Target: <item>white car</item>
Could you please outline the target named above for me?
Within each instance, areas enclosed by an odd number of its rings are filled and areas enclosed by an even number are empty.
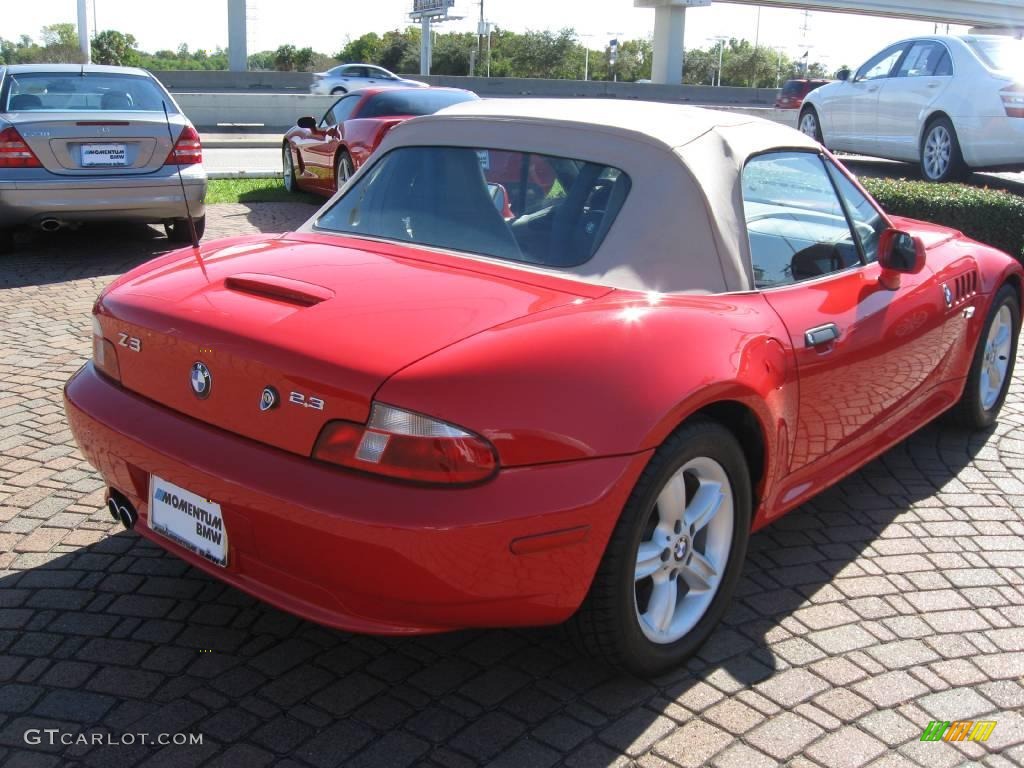
[[[428,84],[419,81],[404,79],[380,67],[366,64],[343,64],[324,72],[314,74],[314,80],[310,88],[311,95],[336,95],[367,87],[428,87]]]
[[[1024,41],[999,36],[971,35],[966,36],[930,36],[901,41],[882,50],[852,74],[847,69],[839,72],[839,80],[811,92],[805,99],[798,121],[800,130],[832,149],[919,163],[925,180],[947,181],[981,169],[1019,170],[1024,168]]]

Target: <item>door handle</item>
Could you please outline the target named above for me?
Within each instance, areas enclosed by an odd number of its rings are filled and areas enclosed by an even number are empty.
[[[938,83],[930,83],[926,86],[930,89],[933,89],[938,88],[940,84]]]
[[[878,90],[878,86],[872,86],[865,89],[869,92],[874,92]]]
[[[830,323],[805,330],[805,346],[811,348],[820,346],[836,340],[840,337],[840,332],[837,326],[833,323]]]

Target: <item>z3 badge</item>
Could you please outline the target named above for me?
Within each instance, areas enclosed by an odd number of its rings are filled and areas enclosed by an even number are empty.
[[[118,332],[118,344],[123,347],[125,347],[135,352],[141,351],[141,341],[139,338],[130,336],[123,332]]]

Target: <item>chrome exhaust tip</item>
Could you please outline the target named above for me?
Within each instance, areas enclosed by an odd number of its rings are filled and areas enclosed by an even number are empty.
[[[41,221],[39,225],[40,229],[47,232],[54,232],[64,227],[64,222],[54,218],[49,218]]]
[[[108,489],[108,497],[107,508],[114,520],[121,523],[125,529],[129,530],[133,528],[137,521],[138,517],[138,513],[125,495],[113,488]]]

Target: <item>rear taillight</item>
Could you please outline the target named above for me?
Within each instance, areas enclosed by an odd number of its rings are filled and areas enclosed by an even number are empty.
[[[466,484],[486,480],[494,474],[498,465],[496,453],[490,442],[478,435],[442,421],[384,404],[373,403],[369,422],[365,425],[342,421],[330,421],[322,431],[313,450],[313,458],[351,468],[414,482],[449,484]]]
[[[202,149],[199,135],[191,125],[186,125],[179,136],[178,140],[165,161],[165,165],[187,165],[198,164],[202,162]]]
[[[1024,118],[1024,84],[1018,83],[1004,88],[1000,93],[1007,116],[1017,118]]]
[[[104,374],[120,383],[120,376],[119,365],[114,344],[103,337],[103,332],[97,317],[93,314],[92,318],[93,334],[93,361],[96,368]]]
[[[0,167],[40,167],[41,163],[34,153],[14,127],[9,127],[0,132]]]

